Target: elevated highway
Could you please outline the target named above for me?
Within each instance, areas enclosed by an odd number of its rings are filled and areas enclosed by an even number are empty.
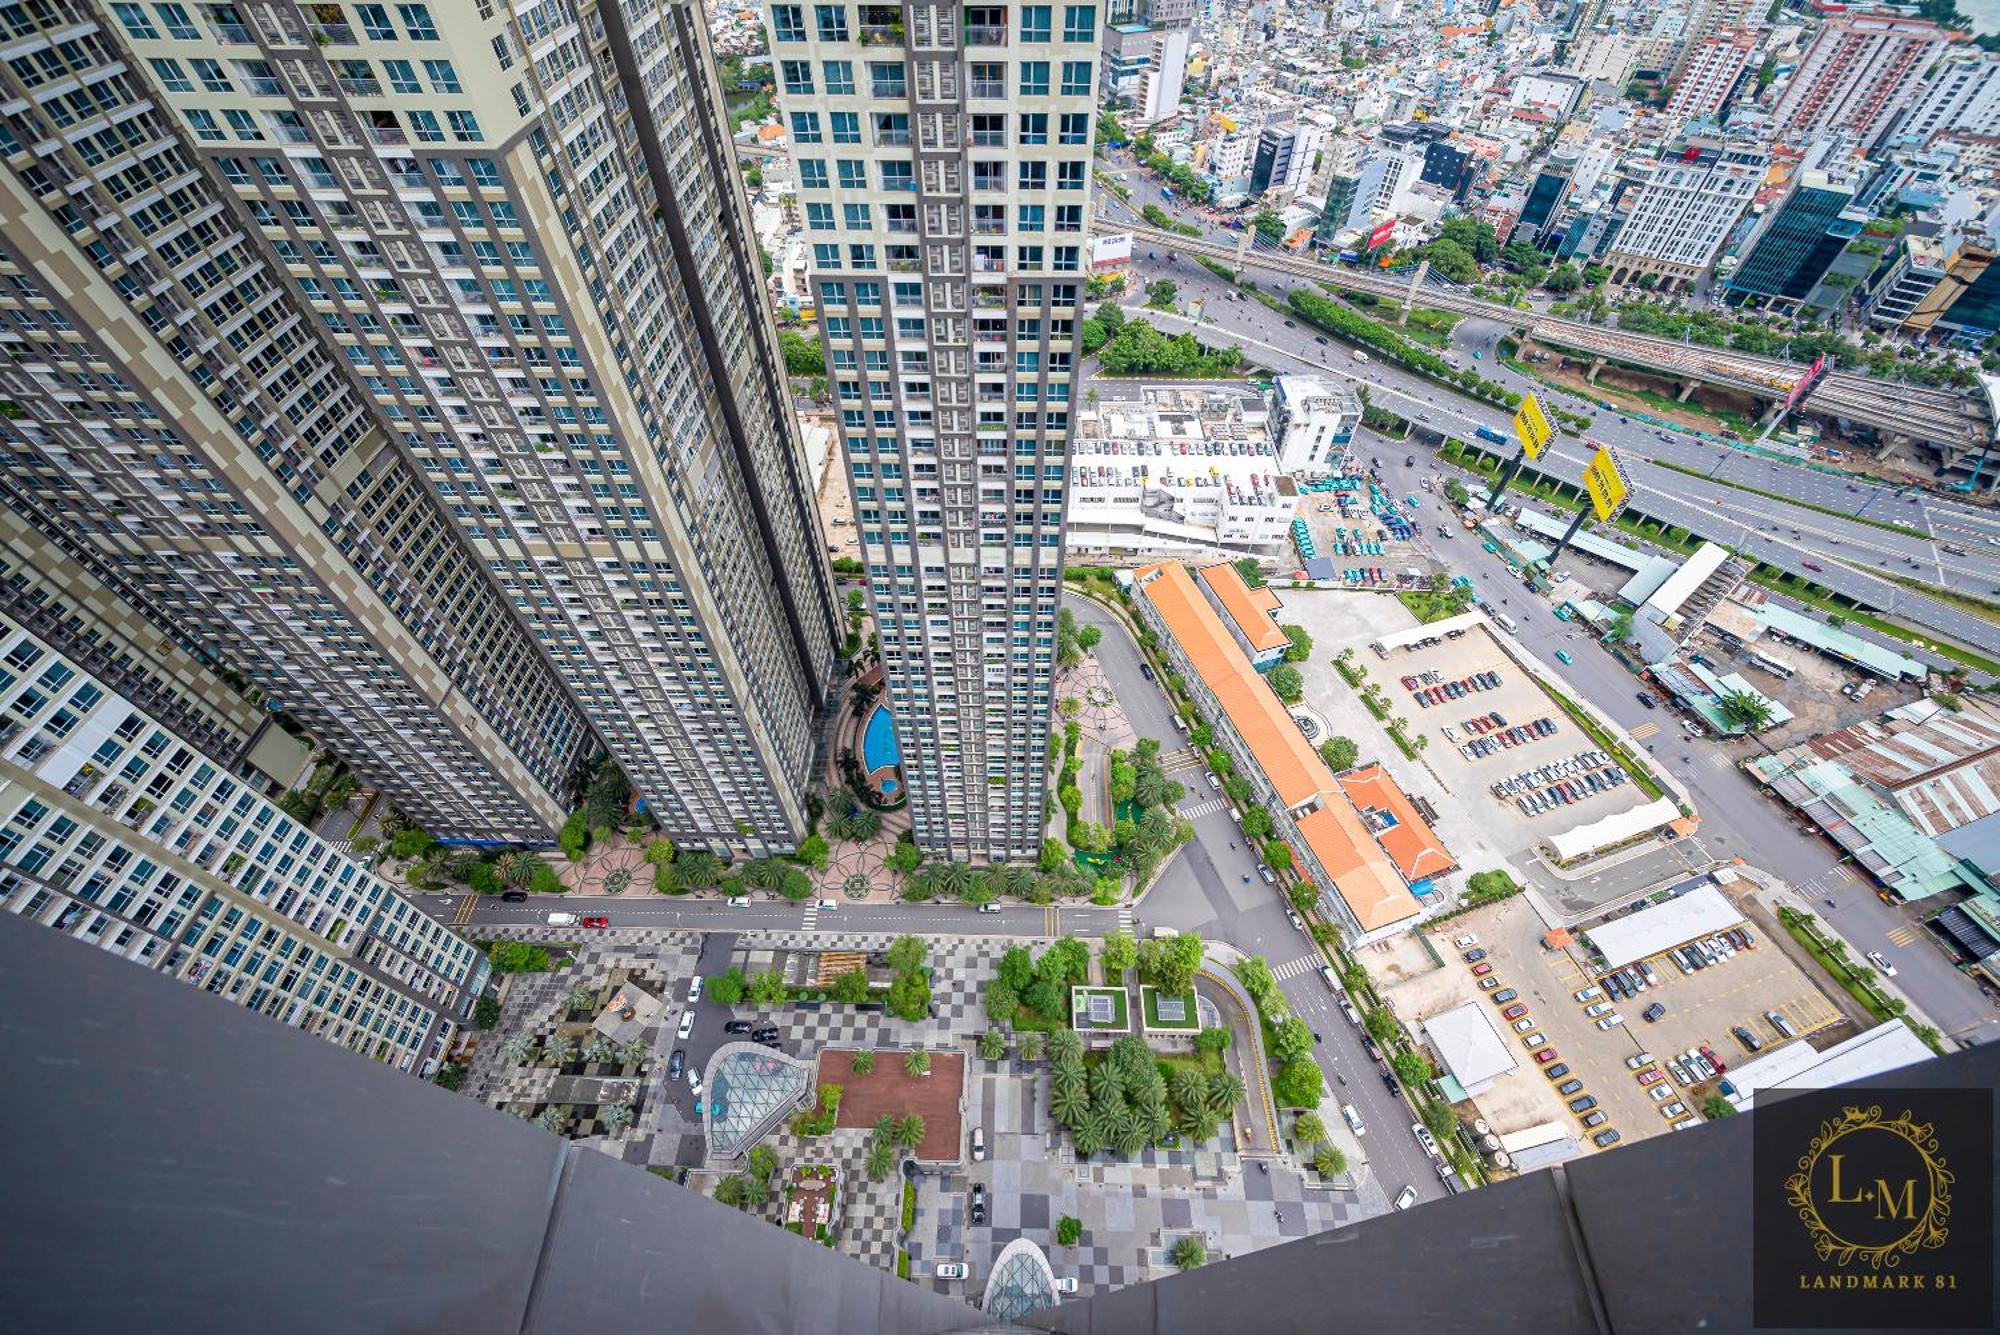
[[[1721,386],[1780,401],[1809,368],[1795,362],[1614,329],[1525,310],[1440,287],[1424,286],[1415,293],[1417,304],[1494,321],[1549,345],[1671,373],[1678,378]],[[1836,369],[1823,376],[1801,403],[1807,410],[1935,445],[1949,458],[1982,450],[1996,439],[1996,428],[1984,395],[1909,385]],[[1092,231],[1133,235],[1135,245],[1209,258],[1232,267],[1280,273],[1399,303],[1412,295],[1412,281],[1329,265],[1253,241],[1250,232],[1235,244],[1188,236],[1149,226],[1093,219]]]

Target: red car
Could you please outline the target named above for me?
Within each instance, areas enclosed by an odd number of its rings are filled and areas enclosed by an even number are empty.
[[[1511,1020],[1520,1018],[1526,1014],[1528,1009],[1524,1003],[1516,1003],[1507,1007],[1502,1013],[1504,1018]]]
[[[581,927],[599,929],[608,927],[608,918],[600,916],[582,918]]]
[[[1649,1068],[1638,1073],[1637,1079],[1639,1084],[1643,1086],[1649,1086],[1659,1082],[1664,1078],[1658,1068]]]
[[[1471,973],[1475,976],[1484,976],[1493,972],[1493,965],[1489,962],[1482,962],[1473,966]]]
[[[1535,1063],[1546,1065],[1555,1060],[1558,1054],[1554,1047],[1542,1049],[1534,1054]]]

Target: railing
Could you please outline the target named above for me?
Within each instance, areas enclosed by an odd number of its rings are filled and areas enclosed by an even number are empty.
[[[1005,25],[968,24],[965,29],[966,46],[1004,46],[1007,42],[1008,30]]]
[[[878,146],[909,146],[911,142],[911,132],[906,129],[900,130],[878,129],[875,136],[875,140]]]
[[[907,97],[907,82],[900,80],[876,80],[871,83],[872,96],[885,99],[899,99]]]
[[[250,93],[258,95],[282,95],[283,91],[280,79],[261,77],[246,78],[246,84]]]
[[[256,39],[248,27],[240,24],[217,22],[211,22],[211,26],[219,43],[231,44],[256,45]]]
[[[859,41],[862,46],[902,47],[905,43],[905,30],[901,24],[885,25],[863,24],[859,30]]]
[[[994,100],[1004,100],[1006,96],[1004,81],[972,80],[969,96],[974,98]]]
[[[915,178],[903,177],[901,178],[885,178],[882,183],[884,190],[903,192],[915,192],[916,188]]]
[[[358,42],[352,25],[341,22],[317,22],[310,25],[314,38],[323,45],[356,45]]]
[[[1003,148],[1007,146],[1006,131],[993,132],[985,131],[975,131],[971,136],[971,146],[976,147]]]

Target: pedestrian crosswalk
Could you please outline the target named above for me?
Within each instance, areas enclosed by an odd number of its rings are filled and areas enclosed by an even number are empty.
[[[1163,771],[1170,774],[1199,768],[1201,763],[1200,757],[1190,748],[1184,747],[1160,757],[1160,764]]]
[[[816,930],[818,909],[817,903],[808,905],[803,914],[802,929],[808,932]]]
[[[1917,938],[1920,929],[1916,926],[1907,924],[1896,928],[1887,933],[1888,938],[1891,943],[1899,947],[1908,946]]]
[[[1274,979],[1281,982],[1300,976],[1315,970],[1327,961],[1320,955],[1314,953],[1274,967],[1272,971]]]
[[[1652,722],[1645,722],[1631,729],[1629,735],[1635,740],[1644,740],[1658,734],[1661,730],[1659,724]]]
[[[1192,821],[1224,809],[1228,804],[1224,798],[1212,797],[1182,808],[1181,814]]]
[[[1134,908],[1128,904],[1120,907],[1117,916],[1117,929],[1129,932],[1133,929],[1135,918]]]

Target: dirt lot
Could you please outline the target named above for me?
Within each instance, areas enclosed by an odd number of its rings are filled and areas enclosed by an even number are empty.
[[[1759,690],[1794,713],[1792,720],[1763,734],[1763,740],[1775,749],[1794,744],[1817,734],[1876,717],[1887,710],[1914,700],[1920,692],[1914,684],[1891,684],[1855,670],[1846,669],[1834,661],[1801,646],[1762,639],[1755,647],[1755,652],[1792,668],[1795,674],[1788,680],[1752,664],[1745,655],[1727,647],[1721,637],[1712,633],[1700,636],[1696,647],[1724,671],[1735,670]],[[1873,679],[1875,684],[1864,701],[1856,702],[1841,694],[1842,685]]]
[[[1643,804],[1645,798],[1631,782],[1530,817],[1510,798],[1496,798],[1489,789],[1493,783],[1594,750],[1591,740],[1571,723],[1558,706],[1504,654],[1485,629],[1477,626],[1455,640],[1445,639],[1433,646],[1398,651],[1371,666],[1394,711],[1409,720],[1413,730],[1431,736],[1424,757],[1448,788],[1487,819],[1503,821],[1519,830],[1513,845],[1524,847],[1543,837]],[[1440,682],[1459,682],[1479,672],[1498,673],[1499,686],[1425,706],[1402,680],[1435,670]],[[1544,719],[1551,720],[1556,730],[1547,737],[1526,738],[1481,757],[1468,759],[1460,749],[1476,738],[1485,738]],[[1471,721],[1498,712],[1507,726],[1475,733]]]
[[[820,1056],[817,1083],[839,1083],[844,1089],[836,1124],[842,1127],[869,1128],[884,1113],[899,1116],[916,1113],[925,1118],[925,1133],[915,1157],[926,1161],[957,1162],[964,1156],[959,1106],[964,1086],[964,1053],[932,1051],[929,1075],[912,1078],[904,1069],[904,1053],[899,1050],[881,1050],[869,1075],[856,1076],[852,1069],[853,1052],[829,1050]]]

